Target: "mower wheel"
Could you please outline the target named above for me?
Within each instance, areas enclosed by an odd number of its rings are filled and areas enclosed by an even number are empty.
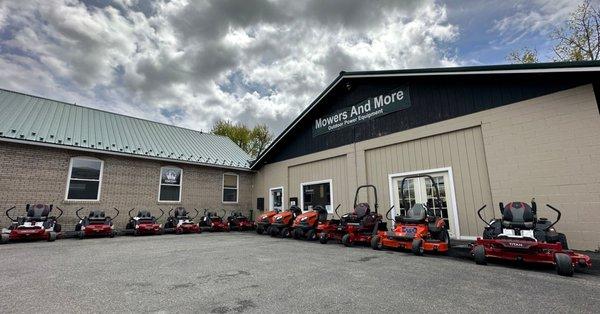
[[[60,224],[56,223],[55,222],[53,230],[58,233],[59,231],[60,233],[62,228]]]
[[[77,233],[77,237],[80,239],[84,239],[85,235],[84,231],[80,231]]]
[[[371,241],[371,245],[372,249],[376,250],[380,250],[382,249],[382,245],[380,241],[380,237],[377,235],[376,235],[372,237]]]
[[[178,234],[182,234],[182,230],[179,228],[175,228],[175,234],[180,235]],[[135,231],[134,234],[135,236]],[[137,233],[137,230],[136,231]]]
[[[280,232],[280,236],[283,238],[290,238],[291,236],[291,232],[290,228],[283,228]]]
[[[325,234],[321,234],[319,237],[319,242],[322,244],[326,244],[328,243],[328,239],[326,235]]]
[[[555,259],[556,267],[558,275],[565,276],[573,276],[574,270],[574,268],[572,264],[571,259],[567,254],[561,253],[556,253],[555,255]]]
[[[484,246],[480,245],[478,245],[473,248],[473,254],[476,264],[481,265],[486,265],[487,263],[485,254],[485,250]]]
[[[110,238],[114,238],[116,234],[116,232],[115,231],[111,231],[110,235],[109,236]]]
[[[279,231],[278,228],[272,227],[270,227],[270,229],[269,234],[273,237],[275,237],[279,235]]]
[[[57,233],[52,231],[50,232],[49,233],[48,238],[48,242],[52,242],[56,240],[57,236]]]
[[[9,242],[10,236],[7,234],[1,234],[0,237],[0,244],[7,244]]]
[[[342,238],[342,243],[347,247],[351,247],[353,244],[350,238],[350,234],[345,234]]]
[[[301,232],[303,232],[299,229],[294,229],[292,232],[292,237],[297,240],[301,238],[302,236]]]
[[[423,240],[419,238],[418,239],[414,239],[412,243],[412,253],[418,256],[422,256],[424,252],[423,245]]]
[[[257,227],[256,230],[257,234],[262,235],[264,231],[263,227]]]
[[[306,240],[309,241],[315,241],[317,238],[317,234],[315,230],[313,228],[306,233]]]

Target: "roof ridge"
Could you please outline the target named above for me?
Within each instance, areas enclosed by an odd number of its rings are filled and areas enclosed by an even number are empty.
[[[97,108],[80,105],[75,103],[71,103],[64,101],[31,94],[23,92],[11,90],[4,88],[0,87],[0,91],[18,94],[34,98],[42,99],[77,107],[101,112],[121,116],[128,118],[135,119],[148,122],[155,123],[163,125],[180,129],[213,136],[225,138],[230,139],[226,136],[220,135],[209,132],[205,132],[201,130],[196,130],[175,125],[143,118],[131,116],[124,114],[119,113]]]

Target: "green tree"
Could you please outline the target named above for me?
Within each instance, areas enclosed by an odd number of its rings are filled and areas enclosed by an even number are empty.
[[[229,138],[239,146],[253,158],[257,157],[266,147],[271,142],[273,135],[266,124],[258,124],[252,129],[241,123],[234,123],[230,121],[220,120],[213,124],[211,131],[214,134],[230,137]]]

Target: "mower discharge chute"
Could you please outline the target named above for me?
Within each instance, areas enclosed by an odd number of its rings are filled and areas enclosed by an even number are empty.
[[[166,222],[164,227],[165,231],[174,232],[177,234],[188,233],[200,233],[201,230],[198,224],[193,222],[193,219],[197,217],[199,213],[198,210],[194,209],[196,212],[196,216],[190,217],[188,211],[183,207],[177,207],[170,210],[169,215]]]
[[[164,210],[160,209],[161,214],[158,218],[152,215],[152,214],[149,210],[143,209],[139,210],[136,216],[132,216],[131,213],[136,209],[134,208],[128,212],[130,219],[126,226],[126,230],[129,234],[133,234],[134,236],[143,235],[154,235],[163,234],[164,230],[162,224],[159,224],[158,221],[164,214]]]
[[[220,216],[215,212],[212,212],[207,209],[204,209],[204,213],[200,220],[199,225],[203,231],[207,230],[211,232],[222,231],[229,232],[229,227],[227,223],[223,219],[227,212],[223,209],[221,209],[224,215]]]
[[[530,205],[524,202],[511,202],[505,205],[501,202],[499,205],[502,219],[494,219],[490,222],[485,221],[481,215],[481,211],[487,206],[482,206],[477,212],[479,217],[486,225],[483,234],[483,238],[478,238],[471,251],[477,264],[485,265],[488,258],[521,262],[538,263],[554,265],[559,275],[572,277],[575,267],[591,267],[591,260],[589,256],[571,251],[568,247],[566,235],[556,232],[553,226],[560,221],[561,213],[558,209],[549,204],[545,205],[558,214],[555,222],[551,222],[545,218],[537,218],[537,205],[533,199]]]
[[[318,229],[319,225],[324,225],[328,223],[328,211],[322,206],[318,205],[312,210],[304,213],[296,217],[292,226],[291,234],[294,239],[305,239],[310,241],[314,241],[318,239]],[[335,212],[339,208],[341,204],[336,207]]]
[[[230,230],[235,230],[240,231],[251,230],[255,228],[255,226],[254,222],[250,220],[244,215],[243,215],[241,211],[234,211],[230,213],[230,214],[227,218],[227,223],[229,227]]]
[[[119,215],[119,212],[117,208],[114,208],[116,214],[114,217],[106,216],[104,211],[100,210],[91,210],[87,216],[83,217],[79,216],[79,212],[84,209],[83,207],[76,210],[75,215],[80,219],[79,223],[75,226],[75,230],[79,238],[82,239],[86,237],[90,237],[107,236],[113,238],[116,234],[113,224],[113,219]]]
[[[48,216],[53,209],[53,205],[37,204],[32,206],[29,204],[26,205],[26,217],[21,217],[13,218],[8,214],[16,207],[12,207],[4,212],[11,221],[11,225],[7,229],[3,229],[0,239],[0,244],[4,244],[10,241],[27,240],[40,240],[55,241],[60,234],[61,230],[61,225],[56,221],[64,214],[61,208],[57,207],[55,208],[61,212],[58,217]]]
[[[286,238],[291,237],[291,228],[293,224],[295,218],[302,213],[301,209],[298,206],[294,205],[287,210],[281,212],[273,216],[273,221],[268,230],[267,233],[274,237],[278,236]]]
[[[278,214],[280,212],[277,210],[270,210],[272,211],[267,211],[258,216],[255,223],[256,225],[256,231],[258,234],[262,234],[269,231],[270,231],[270,227],[273,222],[273,220],[274,216]]]
[[[400,188],[401,194],[401,199],[400,203],[403,211],[405,211],[405,215],[397,215],[394,219],[395,224],[392,231],[383,230],[378,232],[377,236],[373,237],[371,244],[373,249],[380,249],[385,247],[411,250],[415,255],[421,255],[425,252],[432,252],[447,253],[450,246],[449,241],[449,235],[446,223],[442,217],[436,213],[436,208],[441,208],[441,200],[438,188],[433,178],[428,175],[416,175],[403,178]],[[404,187],[407,180],[421,177],[425,177],[431,181],[434,193],[431,207],[426,204],[416,203],[412,205],[406,201],[404,193]]]

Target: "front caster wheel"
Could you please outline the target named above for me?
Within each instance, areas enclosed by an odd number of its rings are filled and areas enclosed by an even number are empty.
[[[371,245],[372,249],[377,250],[381,250],[382,248],[382,244],[380,240],[381,240],[379,236],[377,235],[376,235],[372,237],[371,241]]]
[[[572,265],[571,259],[567,254],[561,253],[556,253],[555,256],[556,269],[558,274],[562,276],[573,276],[574,270],[573,263]]]
[[[350,234],[347,234],[342,237],[342,243],[347,247],[351,247],[353,245],[352,241],[350,237]]]
[[[423,245],[423,240],[421,239],[414,239],[412,243],[412,253],[418,256],[422,256],[424,252]]]
[[[474,247],[473,252],[474,259],[477,265],[486,265],[487,263],[485,254],[485,250],[484,246],[480,245],[478,245]]]
[[[319,242],[322,244],[326,244],[328,243],[328,239],[326,235],[325,234],[321,234],[319,237]]]

